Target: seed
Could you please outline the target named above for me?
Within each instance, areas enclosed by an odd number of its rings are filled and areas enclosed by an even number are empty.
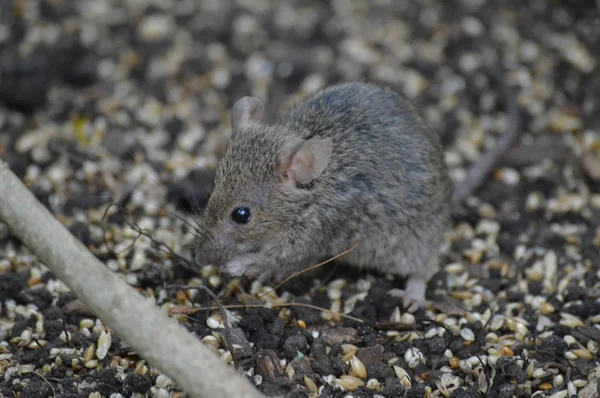
[[[504,335],[499,338],[498,343],[504,346],[512,346],[516,344],[516,340],[510,335]]]
[[[434,337],[436,336],[438,332],[438,328],[437,327],[433,327],[433,328],[428,329],[424,336],[425,339],[429,339]]]
[[[486,372],[480,372],[478,376],[478,381],[477,379],[478,385],[478,387],[481,392],[486,393],[488,390],[488,382],[486,374]]]
[[[540,307],[540,312],[544,315],[548,315],[554,313],[555,309],[555,307],[551,304],[547,302],[544,302]]]
[[[80,329],[88,329],[94,326],[94,321],[91,319],[84,319],[80,321]]]
[[[497,352],[493,353],[489,353],[491,354],[488,356],[488,364],[493,367],[494,365],[495,367],[499,359],[499,356]],[[494,349],[493,351],[495,351]]]
[[[392,339],[394,343],[398,343],[404,341],[408,339],[411,341],[415,338],[414,336],[414,332],[405,332],[393,331],[397,333],[391,334],[387,333],[385,334],[389,337],[393,337],[393,339]]]
[[[565,335],[563,338],[563,340],[569,345],[578,343],[574,336],[570,335]]]
[[[481,249],[474,248],[472,249],[465,250],[464,254],[472,264],[475,264],[480,262],[482,258],[483,254]]]
[[[35,325],[35,329],[36,333],[41,334],[43,334],[44,330],[44,325],[43,320],[38,320]]]
[[[576,379],[578,380],[574,380],[573,383],[575,387],[580,388],[584,387],[589,384],[588,380],[582,379]]]
[[[470,291],[464,290],[462,291],[455,291],[451,293],[451,296],[457,299],[462,300],[467,300],[472,298],[473,297],[473,293]]]
[[[353,356],[350,360],[350,364],[352,369],[357,377],[364,379],[367,377],[367,371],[363,363],[355,356]]]
[[[335,384],[342,387],[347,391],[351,392],[354,391],[360,387],[360,386],[364,386],[364,382],[362,380],[352,376],[344,375],[334,381]]]
[[[457,357],[452,357],[451,359],[450,357],[449,363],[452,369],[458,369],[460,365],[460,359]]]
[[[176,295],[176,298],[179,302],[184,303],[185,303],[188,298],[186,294],[183,290],[179,290]]]
[[[576,396],[577,392],[577,389],[571,380],[567,384],[567,391],[569,396]]]
[[[393,368],[396,375],[399,380],[401,381],[405,388],[411,388],[412,383],[408,374],[403,368],[398,366],[394,366]]]
[[[401,323],[409,325],[412,324],[414,324],[415,320],[415,316],[409,313],[406,313],[402,315],[401,319]]]
[[[487,334],[486,337],[487,342],[492,343],[494,343],[498,341],[498,335],[495,333],[491,332]]]
[[[209,278],[209,277],[217,272],[217,270],[214,266],[210,265],[203,267],[200,272],[203,278]]]
[[[395,307],[390,317],[390,322],[395,323],[400,323],[401,321],[401,314],[399,308],[400,307]]]
[[[408,366],[412,368],[416,367],[422,358],[423,357],[419,349],[414,347],[410,347],[405,353],[404,357],[405,361],[410,365]]]
[[[543,382],[545,383],[541,383],[538,388],[543,391],[548,391],[552,389],[553,388],[552,384],[551,384],[547,382]]]
[[[572,352],[574,351],[566,351],[564,355],[567,359],[572,360],[576,360],[578,357]]]
[[[461,385],[461,379],[458,377],[450,373],[442,373],[440,380],[436,384],[442,393],[446,392],[450,392],[455,389]]]
[[[344,354],[352,352],[352,353],[356,353],[358,349],[358,347],[352,344],[341,344],[342,351]]]
[[[357,353],[358,349],[358,347],[354,345],[350,344],[342,344],[341,347],[344,354],[343,359],[344,362],[348,361]]]
[[[560,373],[553,378],[553,386],[556,387],[562,384],[564,380],[564,378]]]
[[[100,320],[98,319],[97,319],[92,329],[93,333],[99,334],[103,331],[105,330],[104,326]],[[130,275],[136,275],[134,274],[127,274]]]
[[[220,277],[216,275],[213,275],[209,277],[208,281],[210,286],[213,287],[218,287],[220,286],[222,282]]]
[[[332,375],[326,375],[328,376],[324,376],[323,379],[326,383],[330,385],[334,383],[336,379],[336,377]]]
[[[232,355],[230,351],[225,351],[225,352],[221,357],[222,360],[227,364],[231,363],[233,360],[233,359]]]
[[[460,360],[459,363],[459,368],[465,372],[466,373],[470,373],[473,368],[473,367],[470,361],[468,360]]]
[[[85,365],[86,368],[91,369],[96,368],[98,364],[97,360],[93,359],[91,360],[86,362]]]
[[[457,274],[464,271],[465,270],[464,266],[460,263],[451,263],[447,265],[446,265],[445,269],[447,273],[453,274]]]
[[[475,368],[480,366],[481,364],[481,358],[477,356],[472,356],[467,359],[467,360],[471,366],[471,368]]]
[[[366,387],[369,389],[377,391],[380,391],[380,384],[378,380],[376,379],[369,379],[367,382]]]
[[[534,370],[532,375],[534,378],[541,379],[547,376],[548,374],[545,370],[541,368],[538,368]]]
[[[493,331],[498,331],[504,324],[505,319],[504,318],[502,315],[495,315],[490,323],[490,329]]]
[[[20,336],[22,345],[28,345],[31,341],[31,331],[28,329],[24,329]]]
[[[354,357],[356,353],[356,351],[352,351],[354,352],[349,352],[343,355],[342,360],[344,362],[350,361],[352,357]]]
[[[301,329],[306,329],[307,325],[305,321],[303,320],[297,320],[296,322],[296,326]]]
[[[220,323],[215,317],[211,316],[212,317],[208,317],[206,322],[208,327],[212,329],[217,329],[220,325]]]
[[[465,329],[461,329],[460,334],[462,338],[466,341],[471,342],[475,341],[475,336],[473,331],[469,328],[463,328]]]
[[[255,375],[253,379],[256,386],[260,386],[261,385],[263,381],[263,377],[260,375]]]
[[[576,349],[572,351],[578,358],[588,359],[589,360],[593,360],[594,357],[592,353],[586,349],[582,349],[584,348],[580,349]]]
[[[543,260],[544,266],[544,278],[543,283],[545,291],[549,293],[553,293],[556,288],[556,283],[555,279],[557,270],[557,266],[558,262],[556,253],[550,249],[545,255]]]
[[[163,374],[161,374],[157,376],[156,381],[156,386],[159,388],[166,388],[170,385],[173,384],[172,380],[167,376]]]
[[[84,352],[83,359],[85,363],[89,362],[93,358],[95,350],[95,344],[92,343]]]
[[[330,299],[333,300],[338,300],[341,298],[342,294],[342,290],[340,289],[335,288],[330,288],[327,292]]]
[[[528,195],[526,201],[526,209],[529,211],[534,211],[540,207],[543,202],[543,197],[537,192],[533,192]]]
[[[533,282],[537,282],[542,280],[544,276],[544,271],[543,264],[541,261],[537,261],[529,268],[525,271],[529,281]]]
[[[501,348],[501,355],[503,356],[510,357],[514,356],[514,352],[511,347],[505,346]]]
[[[219,349],[221,344],[219,340],[216,337],[211,335],[208,335],[203,338],[202,337],[202,342],[206,345],[215,350]]]
[[[527,335],[528,331],[527,327],[524,322],[521,322],[520,320],[513,318],[507,318],[506,323],[507,327],[512,331],[522,335]]]
[[[111,345],[112,340],[111,338],[111,334],[103,331],[100,335],[98,339],[98,347],[96,351],[96,354],[97,358],[101,360],[105,358]]]
[[[35,365],[31,364],[26,364],[28,365],[23,365],[19,366],[18,373],[20,375],[26,374],[34,372],[35,368]]]
[[[143,360],[141,360],[137,362],[134,372],[139,375],[143,375],[147,374],[148,370],[148,369],[145,365],[145,361]]]
[[[312,392],[316,394],[318,394],[318,388],[314,381],[310,378],[306,376],[304,376],[304,383],[307,388]]]
[[[551,395],[550,398],[564,398],[568,397],[568,390],[563,390],[558,392],[557,392]]]

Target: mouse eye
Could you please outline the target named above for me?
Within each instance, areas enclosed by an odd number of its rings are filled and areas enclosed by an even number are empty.
[[[251,211],[248,207],[240,206],[235,208],[234,209],[231,214],[231,219],[235,222],[241,224],[245,224],[250,220],[251,216]]]

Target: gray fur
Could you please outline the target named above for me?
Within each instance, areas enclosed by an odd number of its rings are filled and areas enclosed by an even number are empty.
[[[283,115],[275,125],[269,126],[258,123],[250,123],[235,131],[227,152],[217,171],[214,190],[199,224],[200,235],[197,242],[196,259],[198,263],[229,264],[228,272],[282,277],[346,250],[359,241],[358,247],[343,258],[344,263],[410,277],[420,281],[429,279],[437,270],[437,256],[449,223],[452,187],[443,158],[443,150],[438,136],[426,127],[411,105],[394,92],[366,83],[345,83],[328,88],[305,100]],[[280,152],[290,141],[329,138],[333,143],[333,149],[324,172],[307,185],[292,188],[282,182]],[[229,216],[236,205],[245,205],[253,210],[253,219],[246,225],[235,224]]]

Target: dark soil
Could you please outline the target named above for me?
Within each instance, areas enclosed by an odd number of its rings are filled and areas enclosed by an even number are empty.
[[[36,0],[3,2],[0,6],[0,156],[74,235],[111,269],[158,303],[198,311],[177,318],[231,365],[239,367],[266,396],[305,397],[485,397],[573,396],[598,376],[600,360],[600,149],[600,11],[596,1],[379,1],[211,0],[146,2]],[[347,269],[342,261],[308,277],[299,277],[274,292],[256,281],[231,279],[209,266],[201,270],[191,261],[195,214],[201,212],[212,190],[215,166],[226,148],[231,104],[242,95],[259,95],[267,105],[267,119],[312,90],[342,81],[367,80],[391,87],[411,99],[429,125],[439,133],[447,149],[448,168],[455,181],[507,129],[506,102],[493,75],[499,66],[520,107],[523,135],[475,196],[453,211],[453,231],[442,254],[440,271],[429,284],[428,298],[438,304],[409,314],[402,301],[387,294],[405,283],[390,277]],[[184,395],[174,383],[145,362],[113,333],[106,357],[85,353],[111,330],[80,304],[62,283],[0,224],[0,395],[10,397],[178,397]],[[205,293],[189,287],[201,284],[210,287],[237,318],[226,339],[220,313]]]

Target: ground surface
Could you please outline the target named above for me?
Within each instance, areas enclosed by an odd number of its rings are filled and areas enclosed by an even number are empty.
[[[230,309],[239,320],[231,332],[235,363],[268,395],[340,397],[450,396],[455,397],[572,396],[600,375],[600,83],[598,67],[600,48],[600,16],[595,1],[352,1],[183,0],[179,1],[17,0],[0,4],[0,155],[37,195],[106,265],[166,309],[175,310],[184,325],[231,363],[219,311],[190,309],[213,305],[205,293],[187,287],[205,283],[225,305],[267,303],[274,308]],[[468,310],[460,315],[432,308],[412,314],[386,292],[403,284],[381,275],[358,274],[329,267],[320,278],[307,281],[300,278],[258,300],[269,289],[257,282],[232,280],[207,267],[198,276],[186,268],[192,232],[189,215],[203,206],[211,189],[212,171],[226,145],[229,126],[227,113],[235,98],[253,93],[267,101],[269,115],[295,97],[338,81],[365,79],[385,84],[408,96],[443,139],[452,176],[460,180],[466,167],[494,142],[507,126],[503,99],[490,71],[500,64],[506,68],[505,79],[514,90],[521,109],[524,136],[477,195],[454,213],[453,231],[442,258],[442,270],[431,283],[428,297],[449,302],[454,299]],[[61,283],[0,225],[0,395],[25,397],[182,396],[168,378],[149,368],[113,333],[80,305]],[[337,315],[284,303],[306,303],[359,318],[363,323]],[[174,252],[169,253],[138,231],[142,230]]]

